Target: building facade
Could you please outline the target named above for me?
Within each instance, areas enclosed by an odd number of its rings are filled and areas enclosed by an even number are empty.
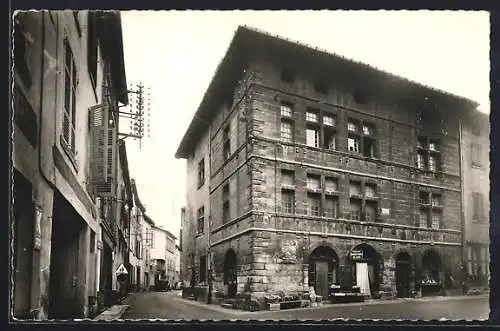
[[[326,298],[331,285],[358,285],[364,294],[375,297],[386,291],[403,298],[418,293],[444,293],[459,286],[457,280],[462,279],[462,237],[460,152],[461,148],[459,117],[478,106],[475,102],[421,85],[344,58],[244,27],[239,27],[177,151],[176,157],[187,159],[187,191],[182,243],[182,261],[186,263],[191,283],[204,284],[208,274],[213,276],[213,288],[230,297],[239,292],[251,292],[255,294],[302,291],[311,287]]]
[[[464,264],[469,280],[469,286],[489,287],[489,266],[490,258],[489,249],[490,241],[489,236],[490,214],[489,189],[490,185],[489,178],[490,165],[489,156],[489,138],[490,128],[489,115],[475,111],[462,121],[462,149],[463,153],[462,160],[464,215],[465,220],[464,229]]]
[[[155,288],[161,288],[167,284],[171,287],[177,282],[179,281],[179,273],[176,267],[176,259],[178,251],[175,243],[176,237],[170,232],[161,226],[154,225],[153,230],[153,239],[151,251],[151,256],[154,272],[154,282]]]
[[[95,147],[89,115],[95,107],[103,104],[109,106],[113,97],[113,104],[127,104],[127,93],[118,95],[118,91],[126,90],[120,16],[118,12],[92,13],[85,11],[41,11],[16,13],[14,20],[13,116],[13,180],[14,202],[12,227],[13,287],[13,316],[18,318],[55,319],[85,317],[92,313],[99,288],[99,240],[101,233],[97,197],[93,184],[95,161],[91,155]],[[109,47],[109,40],[113,40],[113,47]],[[112,116],[109,110],[104,115]]]

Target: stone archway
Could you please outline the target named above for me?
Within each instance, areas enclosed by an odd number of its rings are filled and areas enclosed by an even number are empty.
[[[350,252],[348,257],[351,265],[352,265],[353,277],[357,285],[360,286],[361,293],[370,296],[380,291],[381,278],[380,271],[381,255],[371,246],[365,243],[363,243],[354,247]]]
[[[225,296],[233,299],[236,295],[237,289],[237,259],[235,251],[233,249],[229,249],[225,254],[224,263],[223,280],[225,292]]]
[[[334,250],[328,246],[324,245],[315,248],[311,253],[309,257],[309,276],[308,274],[309,285],[315,289],[316,294],[323,296],[323,299],[327,299],[329,294],[329,289],[331,285],[338,283],[339,275],[339,260],[338,256]]]
[[[410,290],[411,260],[411,256],[406,252],[401,252],[396,255],[395,262],[395,273],[396,289],[397,297],[410,297]]]

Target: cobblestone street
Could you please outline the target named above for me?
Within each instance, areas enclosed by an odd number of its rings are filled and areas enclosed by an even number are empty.
[[[283,310],[276,312],[263,311],[259,312],[247,312],[223,308],[215,305],[209,305],[184,299],[176,292],[146,292],[133,294],[126,301],[130,306],[121,319],[144,319],[205,320],[273,320],[344,319],[393,319],[426,320],[446,318],[452,320],[477,320],[488,319],[489,311],[489,301],[488,296],[448,297],[439,297],[430,299],[406,299],[391,301],[371,301],[361,304],[348,304],[336,305],[326,304],[319,308]]]

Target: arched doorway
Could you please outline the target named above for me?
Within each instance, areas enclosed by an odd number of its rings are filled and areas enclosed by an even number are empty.
[[[237,263],[236,253],[233,249],[229,249],[225,254],[224,265],[224,270],[223,279],[226,295],[227,297],[232,298],[236,296],[237,288],[237,273],[236,269]]]
[[[329,289],[332,284],[336,284],[338,279],[338,263],[339,259],[335,251],[331,248],[327,246],[320,246],[314,249],[309,258],[309,276],[308,274],[309,285],[314,287],[316,294],[323,296],[324,299],[327,299],[329,294]]]
[[[441,259],[438,253],[432,250],[427,250],[422,257],[422,267],[421,286],[423,295],[433,295],[439,293],[442,287],[442,278],[440,274],[442,267],[441,263]]]
[[[379,291],[380,285],[380,270],[381,256],[372,246],[363,243],[355,247],[350,251],[349,258],[352,265],[353,275],[356,285],[360,287],[360,293],[370,296]]]
[[[411,259],[410,255],[406,252],[400,252],[396,257],[396,268],[395,272],[396,286],[397,297],[409,297],[410,291],[410,283],[411,263]]]

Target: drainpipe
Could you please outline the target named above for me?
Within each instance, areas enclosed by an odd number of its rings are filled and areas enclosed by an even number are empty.
[[[465,196],[463,180],[464,181],[463,159],[464,155],[462,143],[462,121],[459,117],[459,153],[460,161],[459,159],[460,182],[460,190],[461,194],[460,205],[461,229],[461,241],[462,245],[461,258],[461,268],[465,268],[465,254],[466,248],[465,225],[465,219],[464,212],[463,208],[465,204],[464,202]],[[462,273],[462,277],[464,276]]]
[[[38,141],[38,169],[41,177],[49,186],[53,191],[57,191],[57,188],[54,182],[49,179],[46,175],[41,164],[42,156],[42,148],[43,114],[43,93],[44,79],[45,57],[45,13],[42,11],[41,32],[41,59],[40,90],[39,103],[40,101],[39,110],[39,118]],[[46,285],[47,289],[46,294],[47,298],[42,298],[44,295],[42,288],[38,299],[39,301],[38,306],[40,307],[40,311],[39,315],[45,316],[46,313],[44,308],[49,308],[44,306],[43,301],[50,301],[50,285],[48,281]],[[49,277],[46,278],[50,280],[50,246],[48,249],[49,263],[46,267],[41,265],[42,273],[46,272]],[[57,23],[56,37],[59,35],[59,23]],[[40,259],[42,259],[42,252],[40,252]],[[55,113],[53,118],[56,118]],[[43,278],[43,275],[39,275]]]

